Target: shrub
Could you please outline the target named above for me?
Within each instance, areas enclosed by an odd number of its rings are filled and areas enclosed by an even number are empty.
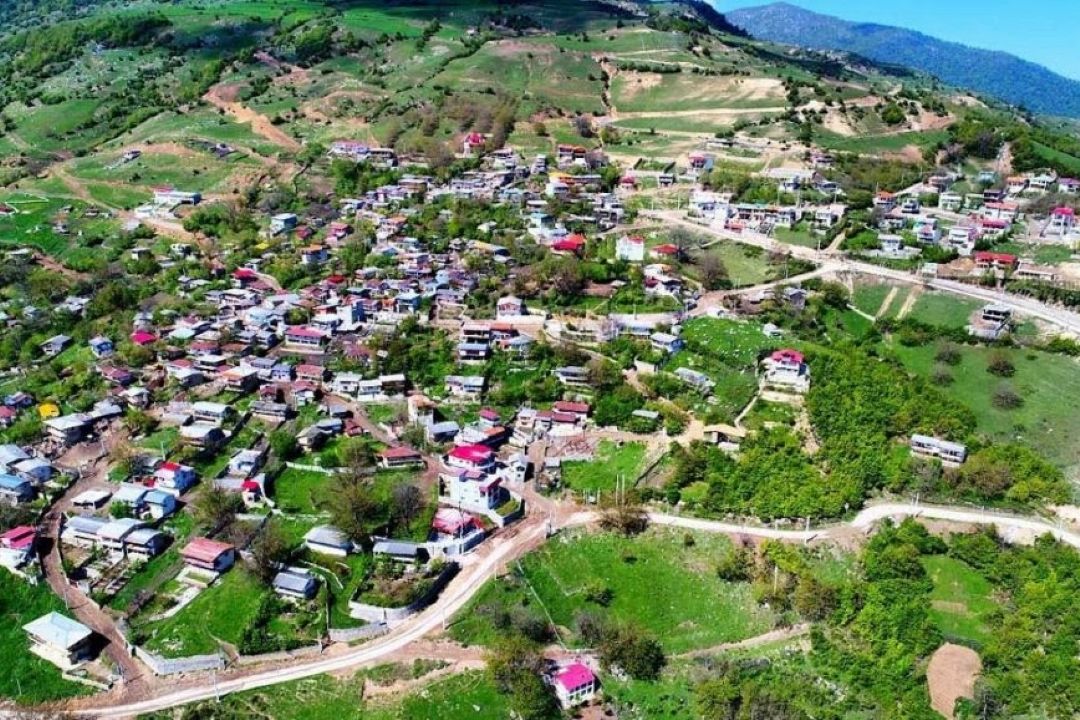
[[[1015,373],[1015,367],[1009,358],[1005,354],[998,352],[994,352],[990,357],[988,361],[987,372],[1000,377],[1012,377]]]
[[[992,403],[996,408],[1006,410],[1016,409],[1023,405],[1023,398],[1009,385],[1003,384],[996,388],[992,397]]]
[[[960,363],[962,359],[962,355],[958,346],[955,343],[947,342],[940,345],[935,355],[935,360],[946,365],[954,366]]]

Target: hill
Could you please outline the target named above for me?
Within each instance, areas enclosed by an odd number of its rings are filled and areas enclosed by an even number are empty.
[[[851,22],[806,10],[786,3],[774,4],[732,11],[726,15],[731,22],[758,39],[816,49],[851,52],[879,62],[901,65],[929,73],[949,84],[970,89],[1026,108],[1035,113],[1080,118],[1080,82],[1059,75],[1041,66],[1006,53],[975,48],[942,40],[908,29],[883,25]]]

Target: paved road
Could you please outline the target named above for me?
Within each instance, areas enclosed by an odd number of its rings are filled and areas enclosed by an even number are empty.
[[[679,225],[723,239],[760,247],[770,251],[787,253],[793,257],[818,263],[821,267],[812,275],[826,274],[830,272],[853,272],[911,284],[918,284],[938,290],[1008,306],[1018,313],[1050,323],[1070,332],[1080,334],[1080,314],[1030,298],[997,290],[946,279],[926,277],[907,272],[889,269],[877,265],[849,260],[833,249],[822,250],[779,242],[767,236],[752,232],[736,233],[689,220],[680,211],[643,211],[643,215]],[[781,280],[771,285],[785,284]],[[793,277],[789,282],[799,280]]]
[[[545,539],[546,522],[535,513],[511,535],[494,539],[490,551],[462,571],[436,604],[381,638],[356,649],[336,656],[221,681],[213,685],[202,684],[164,693],[154,698],[123,705],[81,709],[80,713],[91,717],[120,718],[162,710],[227,694],[255,689],[325,673],[344,671],[377,662],[399,651],[440,627],[453,614],[463,608],[488,579],[500,568],[543,543]],[[1080,534],[1036,518],[1015,516],[969,509],[897,503],[886,503],[865,508],[851,522],[814,530],[785,530],[753,525],[744,525],[654,513],[649,516],[655,525],[800,542],[826,538],[852,528],[863,530],[884,519],[916,516],[953,522],[994,525],[1007,539],[1014,530],[1030,535],[1048,533],[1065,543],[1080,549]],[[595,513],[579,512],[566,519],[564,527],[584,525],[596,519]]]

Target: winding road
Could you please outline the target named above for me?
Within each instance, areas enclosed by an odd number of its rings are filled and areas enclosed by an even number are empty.
[[[893,281],[919,285],[987,302],[1006,305],[1016,312],[1057,326],[1066,331],[1080,335],[1080,314],[1030,298],[998,290],[972,285],[957,281],[923,276],[848,259],[832,248],[822,250],[780,242],[769,237],[755,232],[736,233],[687,219],[684,213],[677,211],[646,211],[641,215],[711,235],[717,238],[759,247],[770,251],[787,253],[793,257],[818,263],[821,267],[804,277],[820,276],[824,274],[846,272],[874,276]],[[722,296],[732,294],[728,291],[708,294],[701,299],[697,308],[691,314],[699,315],[718,305]],[[776,281],[770,285],[782,285],[797,281],[799,276],[783,281]],[[761,285],[747,290],[761,290]]]
[[[442,626],[456,612],[464,608],[485,583],[509,563],[543,543],[547,534],[547,517],[534,512],[522,525],[504,536],[496,536],[482,554],[475,556],[445,591],[437,603],[377,640],[335,656],[257,672],[248,675],[176,688],[182,681],[172,684],[154,697],[131,703],[81,707],[79,715],[102,718],[124,718],[157,711],[326,673],[346,671],[383,661]],[[731,534],[805,543],[856,530],[865,531],[884,519],[912,516],[958,523],[994,525],[1005,539],[1024,539],[1047,533],[1073,547],[1080,548],[1080,534],[1037,518],[1010,515],[971,509],[904,503],[885,503],[867,507],[848,522],[818,529],[790,530],[652,513],[649,518],[654,525],[707,532]],[[596,513],[579,512],[566,518],[563,527],[582,526],[596,520]],[[109,703],[109,696],[100,696],[100,702]]]

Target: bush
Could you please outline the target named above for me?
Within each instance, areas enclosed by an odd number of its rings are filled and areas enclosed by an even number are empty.
[[[932,372],[931,379],[934,384],[940,386],[946,386],[952,384],[954,380],[953,376],[946,365],[937,365]]]
[[[992,398],[992,403],[996,408],[1004,410],[1010,410],[1018,408],[1023,405],[1023,399],[1010,385],[1002,384],[994,391]]]
[[[955,343],[947,342],[940,345],[935,355],[935,360],[946,365],[954,366],[959,364],[962,359],[962,355],[958,346]]]
[[[1009,358],[1004,353],[996,352],[990,355],[988,362],[987,372],[1000,377],[1012,377],[1015,373],[1015,367]]]

